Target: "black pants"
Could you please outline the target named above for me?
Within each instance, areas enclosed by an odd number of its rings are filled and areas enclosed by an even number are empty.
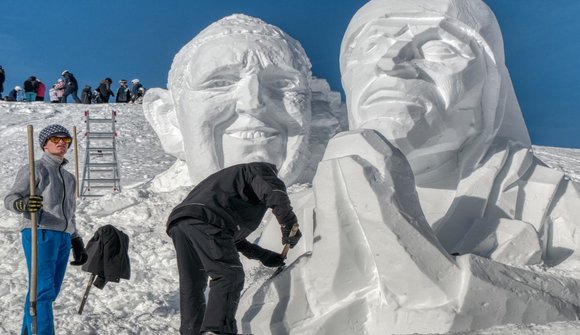
[[[181,318],[180,335],[197,335],[202,331],[213,331],[222,334],[237,334],[235,315],[244,283],[244,273],[232,235],[216,227],[195,219],[186,219],[174,225],[169,232],[172,238],[176,251],[179,275],[180,295],[180,308]],[[208,275],[211,279],[209,297],[206,305],[204,294],[207,284]]]

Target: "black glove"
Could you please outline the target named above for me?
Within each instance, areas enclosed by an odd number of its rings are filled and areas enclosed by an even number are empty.
[[[31,195],[18,199],[14,203],[14,207],[16,211],[23,212],[36,212],[42,208],[43,197],[38,195]]]
[[[263,248],[255,244],[253,244],[244,239],[236,243],[236,247],[238,251],[248,258],[258,260],[265,266],[270,267],[278,267],[284,265],[284,258],[279,254],[269,250]]]
[[[264,248],[264,252],[259,259],[265,267],[279,267],[285,265],[284,258],[279,254],[275,252],[265,249]]]
[[[84,246],[84,243],[81,237],[76,237],[71,240],[71,244],[73,255],[74,260],[70,263],[71,265],[78,266],[83,265],[88,259],[88,255]]]
[[[297,244],[300,239],[302,235],[298,227],[294,236],[289,236],[291,235],[292,227],[298,224],[292,224],[290,225],[283,225],[281,226],[282,238],[282,244],[284,245],[289,244],[291,249],[292,248]]]

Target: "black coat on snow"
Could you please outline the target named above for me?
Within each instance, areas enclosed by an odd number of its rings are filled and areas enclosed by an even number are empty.
[[[260,162],[256,162],[228,167],[211,175],[197,185],[189,194],[182,203],[175,207],[169,217],[167,224],[168,232],[172,224],[184,218],[196,218],[215,226],[232,231],[235,241],[240,241],[244,239],[259,226],[268,208],[270,208],[280,224],[288,227],[296,223],[297,219],[292,209],[283,181],[278,178],[276,168],[273,164]]]
[[[87,262],[82,266],[82,270],[97,275],[94,285],[99,288],[103,288],[107,282],[118,282],[122,279],[130,279],[130,261],[128,256],[129,238],[126,234],[111,225],[105,225],[97,230],[94,235],[88,243],[86,248],[88,256]]]

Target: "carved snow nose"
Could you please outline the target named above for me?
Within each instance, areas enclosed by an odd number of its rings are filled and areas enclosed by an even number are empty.
[[[254,110],[258,109],[263,106],[263,102],[261,96],[261,89],[258,77],[254,74],[253,74],[245,78],[244,78],[239,82],[237,90],[237,110],[243,112],[250,112]]]
[[[415,57],[416,55],[408,41],[399,41],[390,47],[383,56],[377,63],[377,70],[390,76],[405,79],[413,79],[418,77],[418,72],[411,62]]]

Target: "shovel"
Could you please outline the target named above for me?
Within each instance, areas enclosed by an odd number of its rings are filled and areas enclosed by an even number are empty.
[[[294,237],[299,229],[299,225],[297,223],[293,225],[289,234],[289,237]],[[288,252],[290,248],[290,244],[285,244],[282,251],[280,255],[284,259],[286,259],[287,255]],[[269,279],[271,279],[275,277],[283,271],[286,267],[286,265],[282,265],[277,268],[273,274]]]

